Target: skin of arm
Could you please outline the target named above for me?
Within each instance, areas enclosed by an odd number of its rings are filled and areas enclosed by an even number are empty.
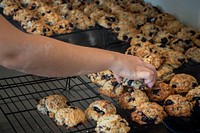
[[[142,61],[137,57],[109,51],[99,49],[80,46],[75,45],[57,40],[48,37],[37,35],[33,35],[25,33],[17,29],[13,26],[0,14],[0,65],[10,69],[14,69],[23,72],[36,75],[50,77],[61,77],[83,75],[91,73],[109,69],[113,71],[119,80],[119,77],[123,77],[135,80],[140,79],[144,79],[148,86],[152,87],[155,82],[157,77],[155,68],[151,65]]]

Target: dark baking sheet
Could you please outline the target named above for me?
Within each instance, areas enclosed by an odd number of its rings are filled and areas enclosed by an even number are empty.
[[[99,26],[94,27],[94,28],[83,31],[76,29],[72,33],[61,35],[53,35],[52,38],[67,42],[72,43],[76,45],[99,48],[124,53],[129,46],[129,44],[127,43],[122,42],[118,40],[117,39],[115,35],[113,35],[112,31]],[[200,132],[200,116],[200,111],[196,110],[191,117],[183,118],[184,117],[178,118],[169,117],[164,120],[164,126],[163,124],[147,126],[140,126],[134,123],[130,123],[130,125],[134,128],[132,132],[145,132],[152,133],[156,132],[163,133],[171,132],[178,133],[187,133],[191,132],[195,133]],[[174,72],[178,73],[185,73],[193,75],[198,81],[199,85],[200,83],[200,63],[196,63],[191,61],[188,62],[190,63],[185,64],[181,67]],[[20,30],[24,31],[18,22],[14,21],[9,17],[5,16],[12,24]],[[129,119],[129,115],[125,115],[123,110],[119,110],[120,113]],[[2,14],[2,9],[0,9],[0,13]],[[168,130],[165,129],[167,128]]]

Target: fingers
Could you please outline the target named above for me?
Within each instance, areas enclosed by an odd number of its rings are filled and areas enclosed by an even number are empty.
[[[114,73],[114,78],[118,81],[116,82],[121,83],[122,79],[122,77]]]
[[[156,77],[155,72],[149,69],[147,70],[143,70],[138,72],[136,77],[137,79],[136,80],[140,79],[144,79],[145,84],[149,85],[147,86],[151,88],[152,88],[152,87],[156,81],[157,79],[157,75]]]

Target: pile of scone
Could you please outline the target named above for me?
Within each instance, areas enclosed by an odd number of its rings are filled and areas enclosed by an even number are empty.
[[[55,94],[44,97],[38,101],[37,108],[37,110],[43,114],[47,115],[55,121],[57,125],[61,126],[65,126],[68,129],[85,123],[86,119],[87,118],[91,120],[93,120],[97,122],[97,127],[96,125],[95,131],[98,133],[103,132],[114,133],[118,132],[122,133],[126,133],[131,130],[130,129],[128,122],[119,115],[117,113],[116,107],[110,102],[106,100],[97,100],[91,103],[85,111],[86,112],[83,111],[79,108],[74,106],[70,106],[69,101],[64,96],[56,94]]]

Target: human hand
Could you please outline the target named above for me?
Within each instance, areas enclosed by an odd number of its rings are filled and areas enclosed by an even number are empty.
[[[130,55],[129,55],[120,54],[116,56],[116,62],[111,65],[111,69],[109,70],[112,70],[118,82],[121,82],[123,76],[123,78],[125,78],[133,80],[138,80],[143,79],[145,83],[149,87],[151,88],[153,86],[157,79],[157,74],[156,70],[154,66],[148,63],[142,61],[139,57]]]

